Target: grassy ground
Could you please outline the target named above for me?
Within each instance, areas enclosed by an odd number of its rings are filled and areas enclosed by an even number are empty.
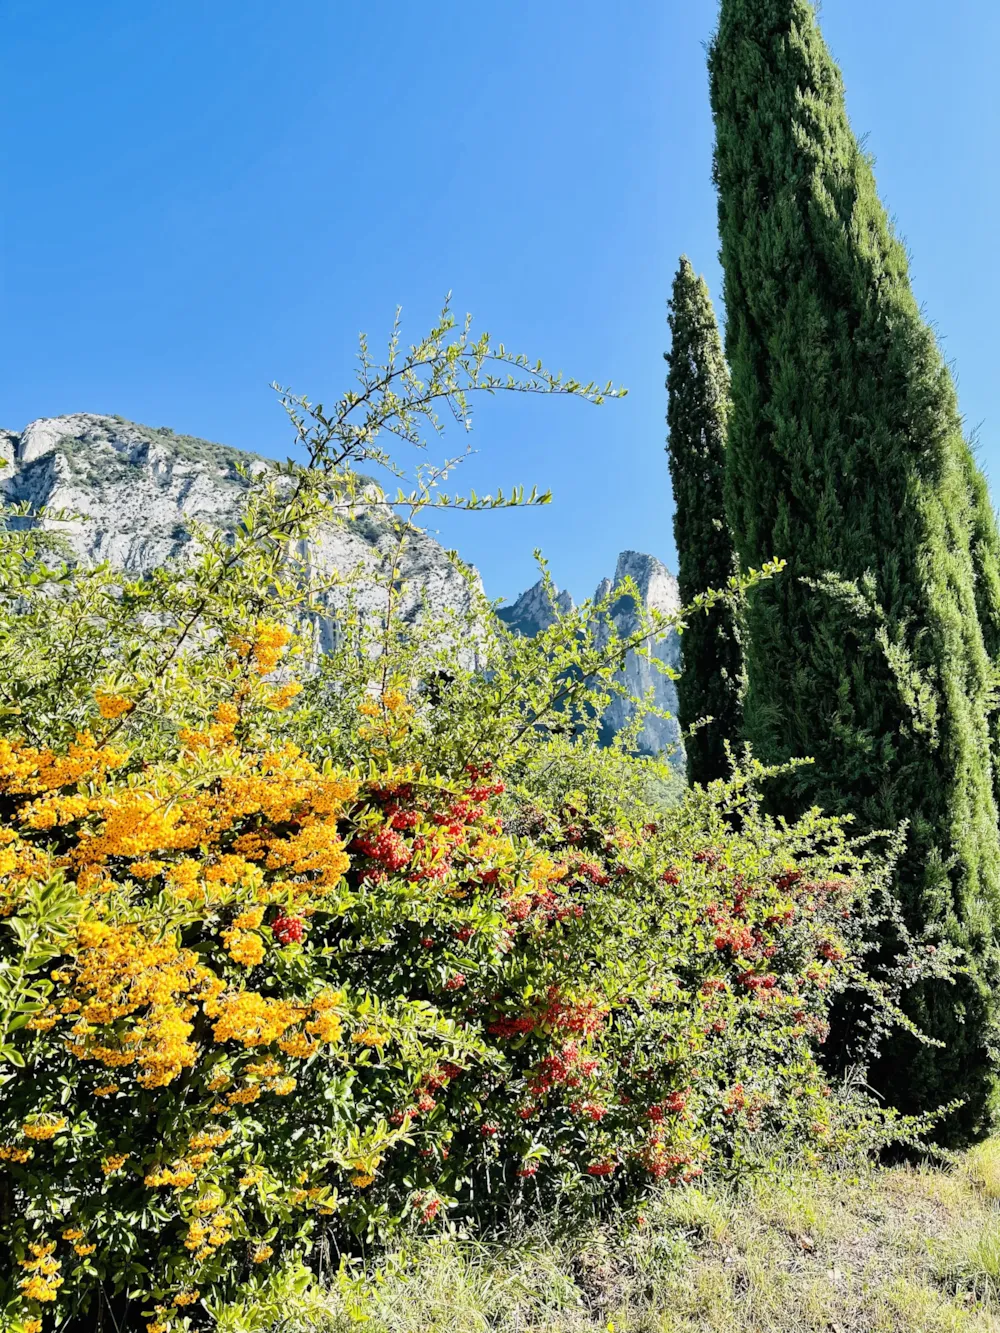
[[[334,1333],[362,1328],[371,1333],[693,1333],[975,1333],[1000,1333],[1000,1140],[981,1147],[949,1167],[881,1169],[853,1180],[803,1177],[759,1182],[738,1194],[723,1188],[688,1188],[668,1193],[645,1209],[645,1224],[611,1227],[557,1241],[533,1232],[494,1247],[454,1239],[422,1240],[392,1258],[374,1291],[352,1315],[346,1297],[338,1297],[314,1320],[284,1325],[289,1331],[316,1327]]]

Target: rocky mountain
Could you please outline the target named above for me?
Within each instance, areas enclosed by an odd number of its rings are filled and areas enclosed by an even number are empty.
[[[629,637],[640,631],[639,610],[632,595],[624,590],[617,598],[614,594],[630,576],[634,582],[646,608],[668,614],[678,611],[680,603],[677,581],[664,564],[653,556],[627,550],[619,555],[613,579],[603,579],[594,593],[594,601],[601,601],[610,594],[609,618],[620,636]],[[674,766],[683,768],[683,752],[677,720],[676,684],[632,650],[618,678],[632,696],[644,698],[651,687],[656,705],[674,715],[669,720],[647,715],[639,739],[639,747],[643,753],[656,754],[671,746]],[[551,625],[556,615],[574,608],[569,592],[555,590],[555,607],[549,598],[541,580],[510,605],[497,612],[508,626],[530,637]],[[627,723],[633,710],[625,699],[614,698],[602,722],[609,738]],[[680,668],[680,637],[673,632],[651,648],[655,657],[676,670]]]
[[[118,417],[77,414],[31,422],[22,432],[0,431],[0,495],[8,501],[75,515],[71,521],[55,523],[78,558],[108,562],[139,574],[183,553],[190,540],[189,521],[226,529],[236,521],[248,483],[236,466],[241,463],[251,476],[271,465],[262,457],[162,428],[145,427]],[[404,616],[418,616],[422,607],[463,610],[470,602],[469,584],[433,537],[423,533],[409,541],[403,560]],[[377,570],[391,542],[388,525],[364,511],[344,526],[329,524],[301,547],[300,554],[316,572]],[[603,580],[595,596],[602,597],[632,575],[646,606],[669,612],[678,607],[677,581],[657,558],[635,552],[623,552],[612,580]],[[506,624],[531,636],[552,622],[553,610],[540,582],[499,613]],[[676,712],[676,687],[631,652],[622,676],[630,693],[642,696],[651,685],[658,705]],[[678,741],[678,724],[648,717],[639,741],[643,750],[653,754]],[[612,602],[610,616],[621,635],[637,629],[637,607],[625,594]],[[334,592],[327,599],[329,613],[318,625],[322,647],[333,646],[341,600]],[[382,593],[368,583],[357,597],[361,610],[375,616],[382,608]],[[604,720],[610,736],[627,721],[628,705],[616,699]],[[655,647],[657,655],[674,667],[680,660],[676,634]],[[574,605],[567,592],[557,593],[556,607],[564,612]]]
[[[252,476],[271,466],[266,459],[233,448],[112,417],[82,414],[34,421],[20,433],[0,430],[0,494],[10,501],[80,516],[76,521],[49,524],[58,528],[80,559],[110,562],[135,573],[143,573],[182,553],[190,538],[187,521],[225,529],[235,524],[248,483],[236,468],[242,463]],[[309,566],[320,574],[336,569],[343,575],[359,568],[375,573],[392,541],[388,525],[366,511],[344,525],[327,525],[299,549]],[[404,616],[418,614],[421,604],[462,609],[468,606],[470,594],[465,578],[434,539],[422,533],[409,541],[403,560]],[[330,613],[318,626],[322,647],[332,647],[342,594],[332,593],[326,598]],[[356,595],[360,609],[376,615],[384,599],[379,590],[363,580]]]
[[[497,613],[500,619],[512,629],[527,637],[532,637],[550,627],[559,615],[566,614],[574,609],[573,599],[567,591],[553,589],[554,605],[547,592],[543,580],[539,581],[523,593],[509,606],[501,607]]]

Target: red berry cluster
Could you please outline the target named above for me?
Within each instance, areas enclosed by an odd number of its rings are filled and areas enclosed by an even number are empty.
[[[283,945],[300,942],[304,935],[304,921],[300,918],[287,916],[283,914],[275,918],[271,925],[272,934],[277,941]]]
[[[411,859],[411,850],[407,843],[393,827],[384,827],[377,831],[368,830],[358,836],[351,844],[349,850],[362,853],[375,861],[386,871],[393,873],[408,865]]]
[[[529,1089],[535,1097],[542,1096],[556,1086],[570,1088],[579,1087],[584,1079],[594,1073],[599,1066],[599,1060],[583,1055],[577,1043],[571,1041],[565,1043],[560,1051],[544,1057],[532,1070],[527,1080]]]
[[[501,1015],[487,1025],[487,1032],[504,1040],[508,1040],[539,1030],[544,1029],[581,1035],[591,1035],[599,1031],[604,1025],[608,1011],[592,1000],[567,1000],[555,986],[549,988],[542,1008],[512,1016]]]
[[[592,1176],[599,1177],[609,1177],[613,1175],[618,1165],[616,1161],[610,1159],[607,1159],[590,1164],[587,1168],[587,1173]]]
[[[597,1101],[574,1101],[569,1104],[571,1114],[584,1116],[591,1121],[596,1123],[603,1119],[607,1112],[607,1108]]]
[[[580,861],[576,867],[577,873],[587,878],[594,884],[600,887],[606,886],[609,882],[609,877],[597,863],[592,861]]]
[[[649,1174],[657,1181],[667,1180],[671,1183],[686,1182],[702,1174],[703,1168],[695,1164],[693,1156],[689,1153],[668,1152],[659,1136],[653,1136],[639,1155],[639,1160]]]
[[[398,810],[390,808],[385,811],[390,818],[390,825],[393,830],[407,830],[416,827],[420,819],[420,813],[417,809]]]
[[[536,1025],[536,1017],[532,1014],[525,1014],[515,1018],[501,1017],[488,1024],[487,1031],[489,1035],[497,1036],[502,1040],[509,1040],[533,1031]]]
[[[430,1223],[437,1215],[441,1207],[441,1200],[433,1197],[429,1198],[422,1190],[412,1195],[411,1200],[418,1213],[419,1219],[422,1223]]]
[[[537,1022],[565,1032],[590,1035],[595,1033],[603,1027],[608,1011],[592,1000],[571,1001],[566,999],[555,987],[549,987],[546,1006],[538,1016]]]

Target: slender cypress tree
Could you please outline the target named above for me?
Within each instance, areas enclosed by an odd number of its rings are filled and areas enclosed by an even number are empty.
[[[735,570],[734,553],[724,507],[725,436],[729,409],[729,375],[708,287],[683,256],[674,281],[668,317],[672,338],[667,379],[669,440],[667,448],[675,505],[674,530],[678,555],[678,584],[684,606],[709,589],[725,587]],[[681,638],[682,672],[677,686],[679,723],[686,730],[705,719],[686,739],[687,774],[691,783],[706,783],[729,773],[725,742],[739,743],[742,727],[742,653],[732,607],[722,604],[692,616]]]
[[[774,800],[787,812],[815,802],[830,811],[854,813],[863,829],[910,824],[896,883],[905,921],[914,930],[933,928],[967,951],[971,970],[952,985],[928,980],[909,990],[909,1014],[944,1048],[922,1047],[905,1035],[893,1041],[872,1073],[875,1083],[903,1110],[922,1110],[961,1096],[968,1100],[946,1129],[953,1142],[987,1129],[995,1108],[1000,987],[1000,842],[991,758],[992,650],[996,647],[995,525],[978,472],[964,439],[953,382],[911,292],[906,254],[879,202],[871,164],[850,131],[841,81],[807,0],[724,0],[709,62],[733,404],[727,444],[726,509],[742,564],[757,566],[770,556],[787,558],[786,574],[752,593],[747,610],[745,733],[764,762],[811,755],[817,761],[778,784]]]

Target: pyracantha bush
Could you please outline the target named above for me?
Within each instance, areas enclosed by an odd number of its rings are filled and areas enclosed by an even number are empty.
[[[813,816],[791,829],[764,819],[748,791],[701,795],[655,822],[592,820],[581,800],[547,812],[513,800],[489,769],[470,765],[449,779],[410,765],[348,773],[284,743],[271,749],[245,743],[251,703],[284,708],[295,690],[267,683],[288,633],[265,623],[230,648],[251,670],[201,730],[182,730],[173,755],[151,762],[84,732],[62,750],[0,740],[0,865],[6,1052],[17,1073],[0,1087],[0,1293],[9,1329],[95,1316],[98,1298],[132,1302],[150,1333],[203,1326],[206,1308],[233,1295],[254,1274],[385,1234],[397,1223],[474,1217],[482,1221],[576,1191],[629,1193],[746,1156],[755,1135],[805,1142],[817,1157],[845,1145],[815,1053],[825,1034],[830,997],[852,973],[853,916],[866,873],[838,823]],[[406,730],[410,708],[403,690],[390,687],[364,704],[365,726],[390,738]],[[101,718],[125,715],[127,700],[104,694],[95,701]]]
[[[837,822],[811,814],[791,828],[761,815],[752,779],[741,776],[661,811],[677,775],[631,754],[648,700],[606,751],[599,726],[629,652],[642,655],[683,617],[650,615],[631,639],[618,638],[608,604],[580,608],[529,641],[502,628],[468,572],[469,615],[414,618],[402,598],[402,555],[425,507],[477,509],[541,501],[545,496],[447,497],[437,489],[451,467],[418,468],[414,490],[393,500],[355,469],[395,464],[375,441],[383,431],[416,445],[444,407],[468,427],[468,394],[508,389],[600,399],[614,391],[563,379],[455,328],[448,311],[426,340],[376,366],[362,344],[359,383],[330,412],[284,395],[307,464],[289,464],[251,481],[239,524],[225,533],[192,527],[191,557],[138,578],[51,560],[58,543],[24,511],[0,517],[0,1329],[24,1333],[112,1326],[129,1332],[248,1326],[237,1311],[259,1300],[270,1309],[340,1254],[408,1225],[503,1224],[513,1211],[629,1197],[659,1182],[684,1182],[709,1166],[760,1162],[791,1143],[815,1158],[844,1150],[875,1114],[828,1093],[818,1061],[832,995],[854,980],[871,1014],[890,1010],[856,968],[870,926],[869,893],[887,882]],[[388,523],[377,568],[319,576],[294,551],[319,522],[349,524],[368,510]],[[326,593],[341,595],[336,648],[322,655],[303,628],[329,612]],[[287,623],[298,626],[298,677],[289,670]],[[781,571],[778,564],[736,581],[732,594]]]

